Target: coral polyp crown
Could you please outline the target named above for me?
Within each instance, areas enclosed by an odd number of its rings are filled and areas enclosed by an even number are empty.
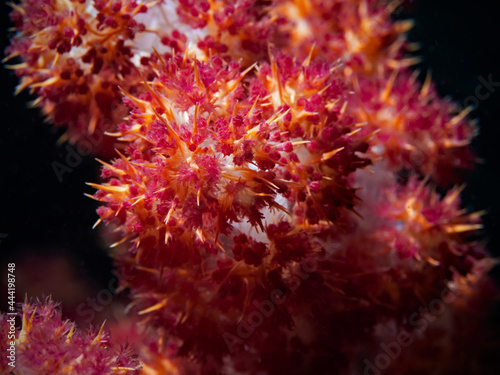
[[[49,121],[59,126],[67,126],[69,131],[66,137],[74,142],[92,135],[96,130],[101,133],[114,127],[119,118],[125,115],[120,106],[121,101],[119,87],[123,86],[132,91],[140,81],[133,61],[139,51],[133,45],[134,40],[144,34],[156,34],[154,30],[147,30],[145,24],[136,19],[156,3],[140,3],[133,1],[63,1],[55,0],[47,1],[31,0],[12,5],[13,10],[10,16],[17,32],[6,52],[8,62],[16,58],[22,58],[22,63],[10,65],[21,79],[16,92],[29,88],[31,93],[37,96],[33,104],[39,106]]]
[[[336,69],[325,64],[304,65],[281,59],[250,68],[240,73],[236,64],[226,64],[217,56],[204,63],[178,55],[153,69],[156,78],[148,84],[148,92],[138,98],[127,96],[126,101],[133,106],[128,123],[120,126],[119,137],[131,143],[126,152],[130,155],[105,168],[103,173],[112,180],[102,188],[97,198],[114,203],[118,210],[125,202],[132,206],[124,224],[130,229],[146,229],[148,220],[156,229],[162,222],[169,238],[175,228],[187,229],[202,241],[209,240],[219,247],[218,236],[230,234],[232,223],[244,224],[248,222],[255,232],[266,232],[265,227],[280,218],[304,228],[321,223],[327,226],[335,221],[342,209],[352,207],[355,193],[347,186],[346,175],[370,163],[355,153],[363,151],[368,144],[357,136],[356,126],[348,119],[343,119],[344,103]],[[116,210],[102,210],[102,219],[116,218]],[[284,92],[291,92],[287,98]],[[294,97],[298,91],[301,97]]]

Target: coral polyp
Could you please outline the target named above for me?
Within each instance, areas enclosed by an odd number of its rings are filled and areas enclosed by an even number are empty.
[[[137,18],[156,3],[140,3],[133,1],[116,2],[94,1],[27,0],[17,4],[11,4],[13,10],[10,15],[17,32],[6,51],[7,55],[6,60],[10,62],[15,58],[21,60],[19,64],[10,65],[21,79],[16,92],[28,89],[36,98],[32,104],[40,108],[49,121],[58,126],[66,126],[68,130],[65,137],[73,142],[92,136],[96,131],[100,135],[106,131],[112,131],[118,122],[126,113],[121,101],[120,87],[133,92],[139,85],[140,79],[134,59],[140,57],[139,52],[134,44],[134,40],[144,34],[148,33],[156,35],[154,30],[149,30]]]

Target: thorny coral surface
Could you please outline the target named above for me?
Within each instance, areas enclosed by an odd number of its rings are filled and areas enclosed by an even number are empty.
[[[438,96],[430,77],[420,84],[410,67],[417,61],[405,54],[415,48],[404,39],[411,22],[390,20],[395,5],[370,0],[302,1],[93,1],[27,0],[13,6],[11,18],[17,28],[6,57],[20,79],[19,91],[29,88],[50,123],[68,128],[67,139],[79,143],[96,134],[105,139],[95,151],[103,159],[100,183],[87,183],[98,191],[88,196],[100,202],[97,225],[103,222],[118,240],[111,245],[122,289],[129,290],[131,319],[142,329],[138,359],[128,351],[111,352],[104,332],[73,335],[74,325],[61,321],[61,313],[51,300],[23,306],[23,325],[17,336],[19,373],[29,373],[36,367],[57,373],[121,373],[330,374],[365,373],[379,340],[394,339],[394,332],[404,330],[416,335],[415,352],[424,351],[428,337],[408,318],[424,304],[454,294],[448,314],[429,328],[429,333],[444,327],[450,338],[470,311],[464,306],[492,299],[495,293],[486,274],[494,262],[476,240],[482,213],[462,209],[458,186],[477,161],[469,146],[477,130],[464,109]],[[439,364],[441,374],[454,366],[452,358]],[[388,370],[397,373],[403,362],[395,361]],[[411,176],[403,180],[398,177],[402,170]],[[429,360],[427,371],[437,365]]]

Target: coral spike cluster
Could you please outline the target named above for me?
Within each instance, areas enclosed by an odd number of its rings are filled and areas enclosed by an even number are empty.
[[[405,354],[383,367],[391,373],[403,373],[416,360],[422,371],[446,372],[456,367],[453,358],[427,362],[426,346],[435,330],[448,332],[442,342],[460,352],[462,343],[449,341],[471,304],[487,306],[495,292],[487,274],[494,263],[478,241],[482,212],[468,212],[461,208],[459,187],[477,159],[468,147],[477,130],[468,111],[438,96],[429,75],[421,84],[410,68],[419,60],[407,54],[415,49],[404,37],[412,22],[390,20],[395,4],[368,0],[200,1],[93,1],[25,0],[13,5],[11,17],[17,31],[6,54],[20,80],[18,91],[29,88],[49,122],[67,128],[67,139],[78,143],[97,132],[106,138],[95,151],[102,159],[101,181],[87,184],[97,190],[91,197],[100,202],[97,225],[103,222],[117,240],[111,246],[122,289],[128,289],[130,318],[141,333],[130,331],[141,342],[135,355],[131,351],[111,352],[103,330],[73,337],[74,324],[61,321],[61,313],[52,301],[23,304],[23,326],[17,337],[21,375],[38,365],[52,373],[225,374],[365,374],[374,370],[379,341],[395,340],[404,331],[416,342]],[[421,307],[439,299],[448,312],[426,330],[420,324],[431,313]],[[42,350],[44,340],[51,340],[53,359]],[[471,340],[480,331],[469,331]]]
[[[63,320],[59,306],[49,299],[24,303],[22,313],[22,330],[18,331],[16,350],[18,364],[15,370],[23,374],[102,374],[108,373],[119,374],[126,374],[139,368],[139,361],[129,348],[125,347],[117,348],[110,342],[109,333],[102,329],[96,330],[90,330],[84,333],[77,330],[74,323]],[[2,321],[7,320],[7,315],[2,315]],[[3,370],[7,370],[7,366],[2,363]]]
[[[39,106],[49,122],[59,126],[64,126],[69,129],[64,138],[73,142],[90,137],[97,131],[100,136],[104,131],[112,130],[126,113],[121,104],[121,87],[130,91],[136,90],[140,85],[140,76],[133,61],[139,57],[140,52],[133,45],[133,41],[148,33],[159,34],[153,30],[148,30],[144,24],[138,20],[139,16],[147,12],[152,3],[141,4],[129,0],[112,2],[100,1],[69,1],[55,0],[41,1],[36,0],[12,4],[11,18],[17,32],[6,52],[9,63],[14,57],[20,57],[22,62],[10,66],[21,79],[16,92],[29,88],[36,97],[32,105]]]

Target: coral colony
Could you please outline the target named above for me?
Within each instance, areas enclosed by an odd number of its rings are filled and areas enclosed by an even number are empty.
[[[101,180],[87,185],[95,189],[91,198],[101,202],[98,221],[120,237],[111,247],[122,289],[128,289],[136,346],[113,346],[105,326],[88,331],[62,319],[60,307],[50,299],[26,301],[22,307],[22,327],[15,333],[16,367],[1,366],[18,374],[276,374],[485,373],[480,363],[463,358],[483,350],[477,341],[488,300],[495,292],[486,274],[494,263],[475,240],[481,227],[480,212],[467,212],[460,207],[460,185],[477,160],[468,146],[477,131],[466,110],[438,96],[429,76],[422,84],[410,68],[419,60],[408,55],[415,47],[404,39],[411,22],[390,20],[396,4],[369,0],[230,0],[170,0],[146,1],[26,0],[10,4],[15,33],[4,60],[20,79],[17,91],[29,90],[49,123],[67,128],[65,139],[86,150],[91,139],[100,141],[92,150],[102,164]],[[2,353],[8,350],[9,341],[2,340]],[[1,328],[7,337],[6,315]]]

